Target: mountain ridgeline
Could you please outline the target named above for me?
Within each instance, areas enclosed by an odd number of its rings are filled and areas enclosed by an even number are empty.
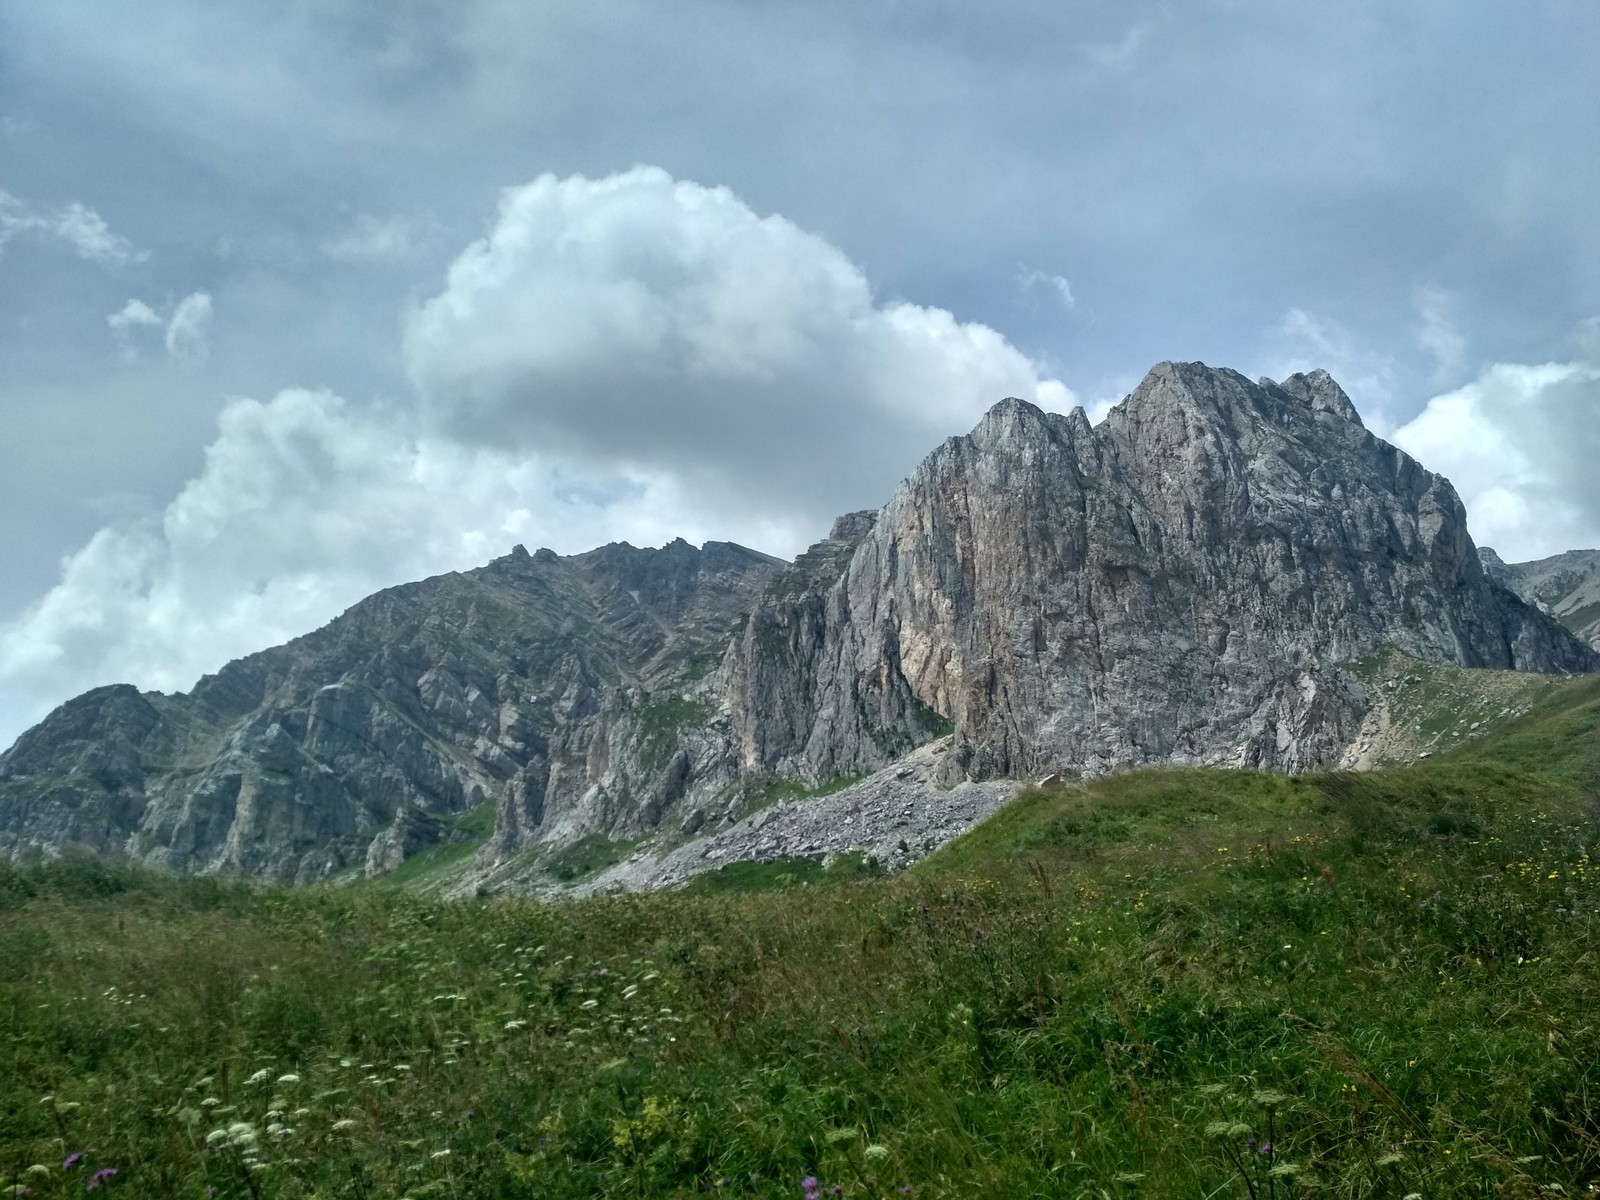
[[[15,857],[81,847],[183,870],[261,875],[304,883],[359,870],[377,876],[492,811],[492,833],[476,853],[484,867],[602,836],[624,841],[669,828],[684,838],[734,820],[766,786],[818,784],[875,771],[936,740],[941,784],[1062,772],[1095,774],[1142,763],[1231,765],[1298,772],[1337,764],[1372,704],[1351,666],[1387,648],[1434,663],[1546,672],[1600,670],[1600,654],[1515,590],[1517,582],[1474,546],[1453,487],[1365,429],[1345,393],[1323,372],[1258,382],[1204,365],[1162,363],[1098,425],[1009,399],[928,456],[877,513],[851,513],[792,564],[726,542],[639,549],[620,543],[571,557],[518,549],[484,567],[378,592],[317,632],[229,664],[182,696],[106,686],[67,702],[0,756],[0,850]]]

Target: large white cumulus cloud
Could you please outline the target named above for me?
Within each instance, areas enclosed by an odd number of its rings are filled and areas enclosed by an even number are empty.
[[[377,587],[480,564],[519,541],[572,553],[616,538],[646,544],[720,537],[787,554],[819,535],[834,512],[881,502],[904,472],[942,437],[967,430],[990,404],[1010,393],[1062,408],[1071,397],[995,331],[916,304],[876,302],[864,274],[834,247],[777,216],[759,217],[733,195],[643,168],[602,180],[544,178],[505,193],[493,231],[458,257],[441,292],[405,316],[405,350],[417,395],[380,410],[321,391],[290,389],[265,402],[241,398],[225,406],[201,471],[156,517],[106,526],[64,561],[59,584],[0,630],[0,747],[53,705],[90,686],[119,681],[171,691],[232,658],[312,629]]]
[[[1600,367],[1583,361],[1536,365],[1494,364],[1468,385],[1432,399],[1421,413],[1396,431],[1391,439],[1425,465],[1450,477],[1464,500],[1474,538],[1481,545],[1492,546],[1511,562],[1539,558],[1575,548],[1600,546]]]
[[[65,562],[60,583],[18,619],[0,629],[0,673],[9,703],[0,716],[12,728],[84,688],[119,680],[165,690],[180,689],[227,660],[306,632],[378,587],[481,564],[518,541],[573,551],[620,537],[651,545],[681,534],[702,539],[712,531],[694,515],[692,499],[669,477],[579,469],[541,456],[499,451],[414,435],[412,417],[404,412],[358,410],[327,391],[288,390],[268,402],[236,400],[225,409],[201,471],[157,518],[104,528]],[[757,541],[786,532],[748,518],[728,522],[731,533]]]
[[[837,249],[779,216],[760,217],[729,191],[676,180],[658,169],[644,167],[603,179],[543,177],[503,194],[495,229],[454,261],[445,290],[412,312],[405,331],[408,367],[432,421],[467,441],[558,449],[591,460],[663,468],[692,481],[705,495],[823,518],[832,509],[876,502],[937,439],[969,427],[989,404],[1014,394],[1060,409],[1072,401],[1062,384],[1042,379],[1030,360],[987,326],[961,323],[946,311],[900,302],[878,303],[863,272]]]

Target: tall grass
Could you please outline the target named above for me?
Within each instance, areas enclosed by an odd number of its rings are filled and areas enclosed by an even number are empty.
[[[0,1164],[5,1186],[43,1197],[100,1189],[178,1197],[804,1196],[1573,1196],[1600,1184],[1600,881],[1591,762],[1597,709],[1587,700],[1524,721],[1505,742],[1398,772],[1299,780],[1237,772],[1138,771],[1079,790],[1033,794],[905,877],[832,883],[826,873],[779,872],[787,887],[598,898],[559,906],[513,901],[446,904],[392,890],[284,891],[207,879],[172,879],[81,861],[0,870]]]

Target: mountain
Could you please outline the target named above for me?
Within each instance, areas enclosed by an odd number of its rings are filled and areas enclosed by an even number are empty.
[[[368,862],[376,874],[442,831],[434,818],[494,804],[498,840],[521,845],[530,823],[555,838],[576,839],[596,829],[621,835],[648,829],[689,787],[709,788],[737,773],[714,726],[692,728],[710,709],[692,696],[705,692],[730,629],[782,562],[734,544],[674,542],[656,551],[615,544],[570,558],[518,549],[482,568],[390,589],[369,597],[314,634],[229,664],[184,695],[142,694],[127,685],[96,689],[63,705],[0,757],[0,848],[12,854],[71,845],[126,853],[173,869],[260,874],[306,882]]]
[[[1538,560],[1514,564],[1505,564],[1491,548],[1479,548],[1487,572],[1526,601],[1554,617],[1590,646],[1600,649],[1600,550],[1576,550]]]
[[[1062,769],[1098,772],[1141,762],[1212,763],[1303,770],[1335,761],[1368,704],[1362,687],[1344,667],[1388,646],[1425,661],[1537,671],[1595,670],[1597,655],[1483,573],[1452,485],[1364,429],[1349,399],[1324,372],[1254,383],[1231,371],[1164,363],[1094,429],[1081,411],[1051,415],[1015,399],[996,405],[970,435],[945,442],[898,488],[837,579],[799,581],[755,610],[727,670],[742,765],[817,778],[874,768],[948,721],[956,737],[948,776],[1018,776]]]
[[[1600,655],[1484,571],[1452,486],[1364,429],[1349,399],[1323,371],[1274,383],[1196,364],[1162,363],[1095,428],[1081,410],[1059,416],[1014,399],[996,404],[972,433],[937,447],[877,513],[850,513],[792,565],[725,543],[643,550],[619,544],[568,558],[519,550],[484,567],[378,593],[314,634],[234,663],[178,697],[103,687],[67,703],[0,756],[0,850],[16,855],[80,845],[190,871],[229,871],[305,882],[357,869],[381,875],[493,809],[493,834],[477,853],[483,870],[600,838],[703,837],[778,794],[876,772],[927,746],[900,790],[873,785],[874,810],[938,807],[944,786],[1057,772],[1097,774],[1138,763],[1206,763],[1300,771],[1338,763],[1373,705],[1353,666],[1388,648],[1426,662],[1544,672],[1600,670]]]

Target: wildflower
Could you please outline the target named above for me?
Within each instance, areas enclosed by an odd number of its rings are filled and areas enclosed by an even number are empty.
[[[1270,1156],[1274,1150],[1274,1143],[1270,1141],[1265,1141],[1261,1143],[1258,1153],[1264,1156]]]
[[[277,1080],[278,1084],[291,1084],[300,1082],[300,1075],[293,1073],[287,1073],[279,1076]]]
[[[352,1129],[358,1124],[354,1119],[346,1118],[338,1121],[334,1122],[331,1128],[335,1131],[342,1131]]]
[[[504,1026],[505,1030],[517,1030],[525,1027],[527,1023],[526,1020],[518,1019],[514,1019],[506,1022]]]
[[[110,1179],[118,1174],[118,1169],[108,1167],[97,1170],[86,1183],[86,1190],[94,1190]]]
[[[25,1185],[19,1185],[12,1186],[9,1194],[14,1197],[25,1197],[32,1194],[32,1189]]]
[[[82,1162],[85,1157],[87,1152],[83,1150],[79,1150],[68,1155],[63,1161],[61,1165],[63,1170],[69,1170],[75,1168]]]
[[[889,1153],[888,1148],[880,1144],[873,1144],[866,1146],[863,1152],[866,1159],[879,1159],[886,1158]]]
[[[451,1156],[452,1151],[448,1148],[447,1148],[434,1152],[429,1156],[433,1159],[438,1159]]]

